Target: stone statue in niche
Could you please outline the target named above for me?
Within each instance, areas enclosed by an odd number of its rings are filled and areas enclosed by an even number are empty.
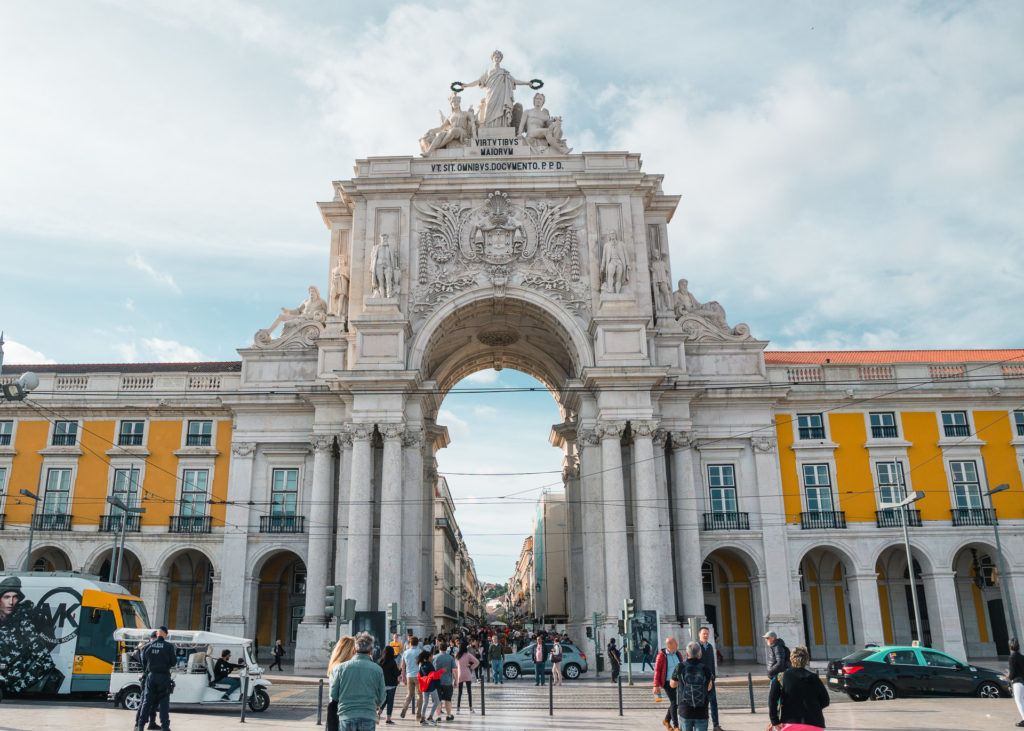
[[[370,259],[371,285],[371,296],[379,298],[390,298],[398,295],[400,286],[400,273],[398,253],[397,247],[391,241],[391,236],[387,233],[382,233],[372,249]]]
[[[257,331],[254,340],[255,347],[285,347],[294,346],[298,347],[312,345],[324,328],[328,312],[328,304],[321,296],[316,286],[310,286],[308,290],[308,298],[296,308],[281,308],[281,312],[269,327]],[[276,328],[283,324],[281,335],[275,339],[272,334]]]
[[[687,279],[679,279],[678,290],[673,294],[674,305],[673,309],[686,337],[693,340],[744,340],[751,339],[749,327],[742,322],[733,328],[728,325],[724,308],[716,301],[702,303],[689,292]]]
[[[479,87],[484,90],[484,98],[479,111],[478,119],[480,127],[509,127],[518,128],[523,106],[514,101],[514,88],[521,85],[539,88],[536,81],[524,81],[515,79],[513,75],[500,65],[503,58],[501,51],[495,50],[491,55],[492,67],[483,73],[478,80],[461,84],[462,88]]]
[[[458,94],[453,93],[449,98],[451,111],[447,119],[441,113],[441,125],[428,131],[420,140],[420,145],[423,156],[427,156],[440,149],[451,147],[459,147],[471,145],[477,131],[477,122],[472,105],[467,112],[461,109],[461,99]]]
[[[518,135],[525,135],[525,139],[533,152],[543,152],[550,148],[562,154],[569,154],[571,151],[562,135],[562,117],[553,117],[544,107],[545,95],[537,92],[534,96],[534,106],[524,114],[517,130]]]
[[[348,268],[348,261],[344,255],[339,255],[336,266],[331,270],[330,313],[344,318],[347,316],[350,279]]]
[[[601,271],[602,293],[620,293],[624,284],[629,280],[629,265],[626,250],[617,232],[612,231],[605,236],[602,252]]]
[[[654,251],[651,263],[651,273],[654,292],[655,305],[658,312],[669,312],[673,310],[673,293],[669,284],[670,275],[667,257],[659,251]]]

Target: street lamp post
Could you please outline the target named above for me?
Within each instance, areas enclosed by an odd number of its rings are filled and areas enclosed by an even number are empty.
[[[30,567],[32,549],[33,547],[35,519],[39,501],[38,495],[26,489],[22,488],[20,494],[34,501],[32,515],[30,521],[30,529],[28,547],[23,566],[23,571],[28,571]]]
[[[120,497],[113,496],[107,498],[107,502],[111,505],[121,510],[120,521],[120,544],[117,556],[116,568],[114,569],[112,583],[119,583],[122,562],[124,551],[125,536],[127,519],[130,515],[140,515],[145,513],[145,508],[137,507],[130,507],[122,501]]]
[[[992,510],[993,518],[992,522],[994,531],[997,564],[1000,580],[1000,591],[1004,601],[1010,625],[1010,637],[1018,637],[1015,614],[1012,601],[1012,597],[1006,584],[1007,577],[999,533],[998,522],[992,497],[995,494],[1009,489],[1009,484],[1003,483],[991,489],[987,492]]]
[[[900,509],[901,519],[908,566],[908,574],[910,582],[912,602],[915,620],[915,632],[918,645],[922,644],[921,614],[916,585],[916,579],[908,531],[909,515],[909,506],[925,497],[925,492],[916,491],[895,506]]]

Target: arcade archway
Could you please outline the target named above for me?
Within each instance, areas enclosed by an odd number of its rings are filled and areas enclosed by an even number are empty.
[[[162,619],[168,626],[182,629],[207,630],[211,627],[214,569],[211,559],[199,550],[190,548],[177,552],[165,561],[161,571],[161,576],[166,582],[166,602]]]
[[[51,572],[58,571],[70,571],[74,569],[71,560],[66,552],[61,548],[54,546],[46,546],[44,545],[34,549],[29,563],[31,570]]]
[[[1009,635],[1008,618],[1000,585],[1001,579],[997,566],[994,548],[984,543],[973,543],[963,547],[955,554],[952,567],[955,577],[957,602],[968,657],[991,657],[1007,655]]]
[[[724,659],[743,662],[756,661],[758,634],[754,621],[761,615],[759,607],[761,600],[756,579],[757,570],[755,561],[748,553],[736,548],[720,548],[711,552],[702,564],[702,575],[705,617],[715,628],[717,646]]]
[[[303,619],[306,596],[306,566],[298,555],[288,550],[279,550],[265,557],[254,573],[258,581],[256,585],[256,619],[255,640],[263,655],[267,657],[276,640],[280,638],[288,650],[286,657],[292,658],[299,625]]]
[[[117,560],[117,553],[112,549],[108,549],[95,557],[88,568],[88,572],[99,577],[105,581],[120,581],[120,585],[126,588],[131,593],[137,595],[141,592],[141,582],[142,568],[141,563],[137,555],[129,549],[125,549],[121,564],[119,578],[113,575]]]
[[[908,645],[917,636],[914,615],[910,582],[905,550],[903,546],[890,546],[881,553],[876,563],[876,571],[885,642]],[[916,548],[912,548],[914,574],[921,617],[921,637],[924,645],[931,646],[932,636],[929,615],[929,600],[923,575],[931,566]]]

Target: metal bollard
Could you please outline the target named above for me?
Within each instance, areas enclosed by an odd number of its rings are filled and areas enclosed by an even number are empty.
[[[245,723],[248,691],[248,675],[243,676],[241,699],[241,704],[240,723]]]
[[[485,687],[485,683],[483,679],[481,679],[480,691],[481,709],[481,715],[484,716],[486,715],[486,710]]]
[[[316,725],[322,725],[323,703],[324,683],[325,682],[323,678],[319,679],[317,713],[317,718]]]
[[[756,713],[755,704],[754,689],[752,679],[752,674],[748,671],[748,687],[750,707],[750,711],[752,714]]]
[[[619,713],[620,717],[624,715],[623,710],[622,683],[621,672],[617,678],[618,696],[618,701]]]
[[[548,685],[549,691],[549,716],[553,716],[553,672],[552,675],[549,679]]]

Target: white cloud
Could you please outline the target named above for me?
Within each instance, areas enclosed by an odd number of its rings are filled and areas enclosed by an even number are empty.
[[[33,349],[17,341],[11,340],[5,340],[3,347],[4,353],[4,362],[11,364],[25,365],[26,364],[44,364],[55,363],[56,361],[39,351]]]
[[[154,358],[157,362],[188,362],[209,360],[199,350],[174,340],[155,338],[142,338],[143,351],[146,356]]]
[[[491,419],[495,417],[499,414],[499,410],[489,405],[477,405],[472,408],[472,412],[474,416],[485,419]]]
[[[438,411],[438,423],[439,425],[448,427],[450,437],[467,437],[470,431],[468,422],[458,416],[453,411],[443,408]]]
[[[181,291],[170,273],[159,271],[143,259],[142,255],[137,252],[127,259],[129,265],[145,274],[157,283],[167,287],[178,293]],[[132,309],[133,305],[128,308]],[[131,299],[127,302],[131,303]]]
[[[500,374],[497,370],[491,369],[484,369],[471,374],[465,377],[462,382],[477,385],[488,385],[496,383],[499,380]]]

